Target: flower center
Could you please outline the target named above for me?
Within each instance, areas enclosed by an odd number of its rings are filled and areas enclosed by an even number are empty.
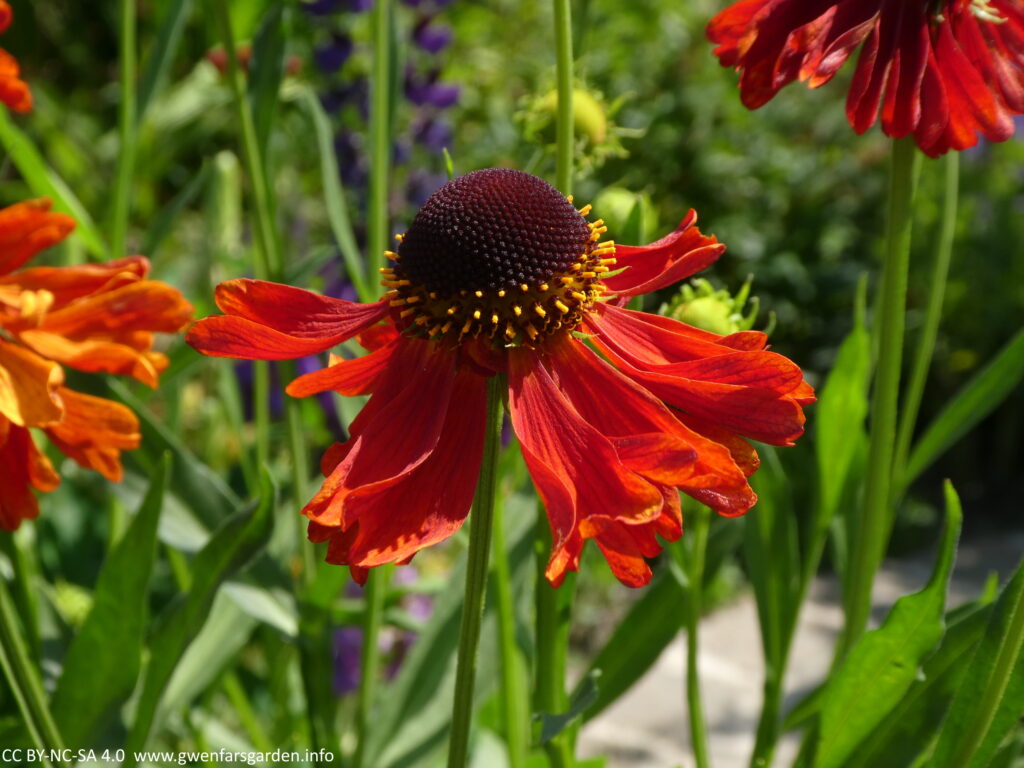
[[[578,210],[551,185],[529,174],[509,169],[488,169],[464,175],[440,188],[418,212],[407,234],[400,236],[398,253],[387,253],[396,265],[382,270],[388,298],[408,330],[436,340],[457,344],[469,338],[486,337],[498,346],[534,345],[547,336],[577,327],[587,311],[606,291],[599,278],[614,264],[614,242],[599,240],[606,229],[601,221],[587,222],[590,206]]]

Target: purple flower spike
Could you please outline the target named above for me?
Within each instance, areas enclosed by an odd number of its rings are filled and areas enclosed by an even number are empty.
[[[330,41],[316,48],[313,56],[315,64],[320,71],[328,75],[337,72],[344,64],[353,52],[353,43],[348,37],[334,34]]]
[[[372,9],[374,5],[374,0],[347,0],[347,4],[350,11],[355,12],[366,12]]]
[[[428,89],[426,102],[437,108],[442,109],[448,108],[454,105],[458,102],[461,91],[459,85],[444,83],[434,83]]]
[[[312,2],[306,2],[301,4],[302,9],[311,15],[318,16],[327,16],[339,12],[345,4],[345,0],[312,0]]]
[[[442,149],[452,146],[453,132],[451,126],[443,120],[428,120],[419,127],[416,132],[416,139],[424,147],[438,154]]]
[[[447,25],[439,23],[434,23],[427,17],[418,22],[413,31],[413,39],[416,45],[430,54],[435,55],[442,51],[451,43],[453,35],[452,29]]]
[[[336,695],[342,695],[354,691],[359,687],[360,677],[360,670],[363,635],[362,629],[358,627],[343,627],[336,630],[334,634],[334,673],[333,686]]]

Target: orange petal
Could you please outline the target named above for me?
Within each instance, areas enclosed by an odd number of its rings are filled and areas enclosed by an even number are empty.
[[[193,309],[177,290],[164,283],[156,281],[139,281],[82,298],[48,314],[40,329],[81,340],[94,336],[117,339],[126,333],[142,331],[174,333],[182,329],[192,317]]]
[[[0,210],[0,275],[6,274],[19,267],[41,251],[63,240],[75,227],[75,220],[64,214],[50,212],[51,202],[47,199],[38,199],[18,203]],[[0,52],[0,99],[3,99],[4,85],[2,70],[3,52]]]
[[[26,113],[32,110],[32,97],[28,86],[20,77],[20,68],[15,58],[4,50],[0,48],[0,101],[16,112]]]
[[[42,330],[31,330],[20,333],[19,338],[41,354],[76,369],[87,372],[100,372],[130,376],[153,388],[157,387],[159,374],[166,369],[168,362],[166,356],[158,352],[141,351],[126,344],[103,340],[74,341],[63,336]]]
[[[61,387],[59,392],[65,408],[64,418],[57,424],[46,428],[46,433],[60,451],[83,467],[95,470],[111,481],[119,483],[123,475],[120,459],[120,452],[137,448],[141,440],[138,420],[132,411],[120,403],[77,392]]]
[[[11,531],[18,529],[22,520],[35,518],[39,513],[38,503],[31,488],[44,492],[52,491],[59,485],[60,479],[49,460],[34,444],[29,430],[15,425],[0,416],[0,466],[4,467],[5,472],[3,480],[0,484],[0,528]]]
[[[27,291],[47,291],[54,296],[53,309],[60,309],[75,300],[91,294],[113,290],[122,285],[142,281],[150,269],[148,260],[141,256],[132,256],[103,263],[58,267],[32,267],[0,278],[0,286],[13,285]]]
[[[42,426],[59,421],[62,416],[61,402],[56,390],[63,381],[63,372],[59,365],[19,346],[0,340],[0,414],[19,426]]]

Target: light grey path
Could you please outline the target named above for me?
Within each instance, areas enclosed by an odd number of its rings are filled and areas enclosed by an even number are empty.
[[[747,768],[760,706],[763,666],[756,610],[752,595],[747,593],[702,621],[700,669],[705,709],[710,731],[710,751],[713,768]],[[681,634],[666,650],[652,669],[625,695],[581,731],[580,756],[609,755],[609,768],[693,768],[684,710],[685,642]],[[830,664],[833,644],[842,623],[838,586],[834,578],[819,578],[814,584],[800,620],[786,681],[787,708],[822,680]],[[1024,554],[1024,533],[989,537],[961,545],[951,585],[950,602],[952,606],[978,595],[989,572],[996,570],[1006,579]],[[897,597],[919,589],[927,580],[931,566],[930,554],[924,553],[917,557],[887,562],[876,582],[874,620],[881,620]],[[774,766],[789,766],[798,746],[792,738],[781,745]]]

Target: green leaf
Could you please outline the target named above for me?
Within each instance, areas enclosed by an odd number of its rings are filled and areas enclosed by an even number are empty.
[[[1024,580],[1024,560],[995,603],[981,640],[967,666],[969,670],[954,699],[942,728],[930,766],[934,768],[981,768],[987,765],[1003,740],[1024,713]]]
[[[265,163],[270,134],[278,106],[280,88],[285,69],[286,22],[283,3],[272,3],[264,16],[253,42],[248,82],[249,97],[251,102],[258,146]]]
[[[194,0],[172,0],[158,27],[159,33],[139,83],[137,105],[137,120],[141,122],[154,95],[165,84],[168,70],[179,47],[183,31]]]
[[[308,113],[313,126],[319,152],[321,176],[327,214],[331,229],[346,266],[348,277],[356,288],[359,298],[363,301],[374,300],[374,292],[369,289],[362,257],[353,230],[338,169],[338,162],[334,147],[334,133],[329,119],[315,93],[308,87],[302,87],[298,94],[299,101]]]
[[[204,162],[193,178],[154,216],[146,233],[141,251],[153,260],[159,246],[171,231],[180,213],[191,205],[200,192],[206,185],[211,174],[210,164]]]
[[[901,493],[926,469],[954,443],[1000,405],[1011,392],[1015,391],[1024,377],[1024,329],[1005,346],[987,366],[976,374],[971,380],[947,405],[929,426],[912,450],[906,470],[894,490]]]
[[[159,701],[182,655],[204,626],[218,590],[224,580],[252,559],[269,538],[273,527],[274,488],[269,473],[264,469],[261,479],[259,504],[252,513],[241,512],[225,521],[193,561],[191,590],[186,594],[181,594],[166,609],[153,629],[149,647],[149,662],[143,673],[143,681],[126,747],[128,755],[125,765],[133,768],[137,763],[133,754],[145,746]]]
[[[955,621],[951,619],[953,612],[947,613],[948,629],[938,650],[926,660],[922,668],[922,673],[888,716],[856,749],[853,757],[846,768],[872,768],[885,765],[909,766],[933,742],[936,735],[936,724],[942,721],[956,692],[968,671],[968,665],[962,662],[970,659],[991,614],[991,604],[971,603],[971,611]]]
[[[921,592],[899,598],[880,628],[864,635],[854,646],[828,684],[821,714],[815,768],[838,768],[845,766],[857,745],[889,715],[917,678],[921,664],[942,638],[944,631],[943,614],[947,587],[962,521],[961,506],[952,485],[946,482],[946,520],[932,577]]]
[[[123,536],[105,560],[96,585],[92,609],[69,647],[63,666],[63,671],[51,704],[54,717],[67,743],[86,746],[98,725],[128,698],[135,686],[140,669],[147,610],[149,585],[155,559],[158,523],[165,490],[170,473],[170,454],[165,454],[136,516]]]
[[[587,673],[573,694],[569,703],[569,708],[565,713],[557,714],[542,713],[536,716],[541,720],[541,731],[539,741],[541,745],[547,744],[566,729],[597,701],[599,693],[598,680],[602,674],[598,668]]]
[[[859,319],[840,347],[834,366],[818,396],[815,419],[817,431],[815,444],[819,479],[819,505],[815,515],[815,535],[824,535],[840,504],[849,471],[854,460],[858,442],[851,437],[863,431],[868,407],[868,391],[871,368],[870,337]]]
[[[88,212],[64,181],[51,169],[28,137],[12,121],[6,109],[0,107],[0,141],[6,149],[11,160],[35,195],[50,198],[53,202],[55,210],[64,212],[75,218],[77,225],[73,236],[78,238],[95,257],[102,259],[108,258],[109,250]]]
[[[170,491],[184,502],[208,529],[213,529],[230,513],[236,511],[242,503],[231,489],[208,467],[197,459],[183,444],[180,439],[159,420],[141,400],[134,396],[123,382],[107,379],[108,386],[115,396],[131,408],[138,415],[143,439],[142,450],[128,454],[128,461],[140,466],[144,473],[154,471],[155,463],[152,457],[164,451],[170,451],[174,459]]]

